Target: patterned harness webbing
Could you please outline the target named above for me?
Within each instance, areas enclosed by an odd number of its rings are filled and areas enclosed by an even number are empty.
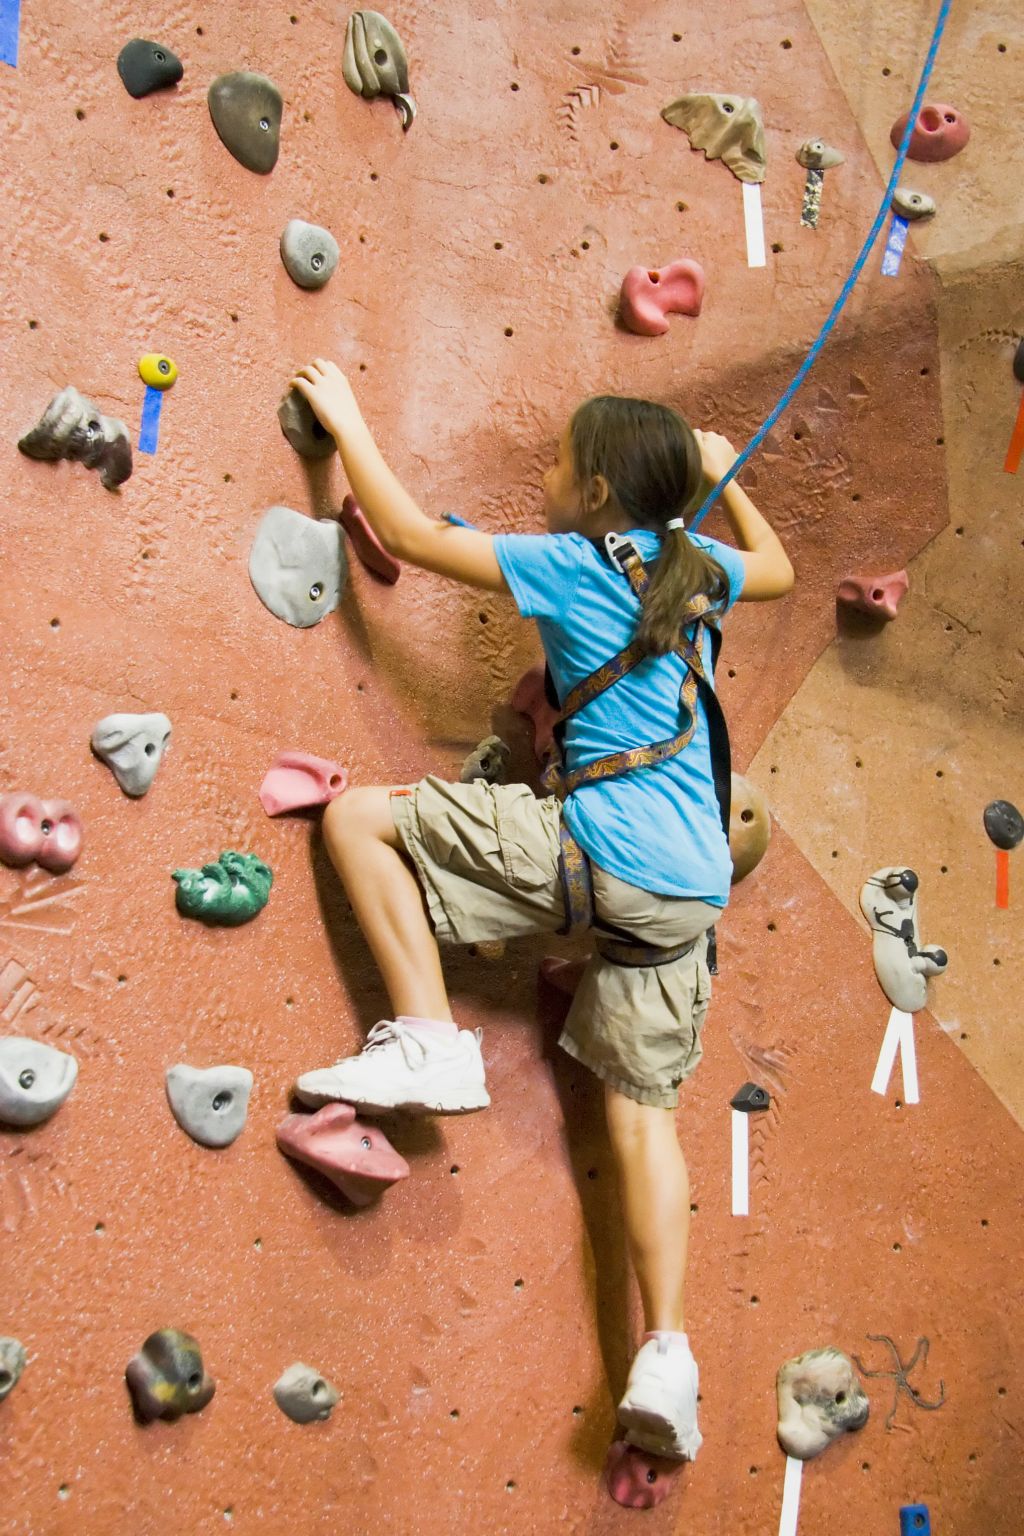
[[[594,783],[666,761],[686,748],[695,733],[697,693],[703,696],[718,749],[715,778],[724,830],[728,837],[729,787],[728,737],[717,696],[703,666],[702,647],[705,628],[711,632],[713,660],[720,642],[719,615],[704,593],[687,603],[680,620],[681,638],[676,650],[686,664],[679,697],[688,723],[679,734],[660,742],[607,755],[566,773],[561,762],[561,732],[556,728],[556,748],[541,778],[545,788],[565,798],[583,783]],[[560,876],[567,920],[560,932],[570,935],[593,926],[595,916],[590,861],[562,819],[560,830]],[[635,639],[573,688],[564,700],[559,725],[564,732],[564,722],[628,674],[648,655]],[[637,967],[668,964],[683,957],[697,945],[698,938],[668,949],[641,943],[622,930],[622,938],[602,938],[597,941],[598,952],[614,964]],[[604,543],[611,562],[625,574],[635,595],[642,600],[651,578],[632,542],[610,533]],[[694,638],[687,637],[686,628],[694,624]]]

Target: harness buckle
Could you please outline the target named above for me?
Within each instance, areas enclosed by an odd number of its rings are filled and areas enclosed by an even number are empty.
[[[625,573],[627,564],[630,559],[640,560],[640,556],[636,547],[628,537],[615,532],[608,532],[604,538],[604,545],[607,556],[611,563],[619,568],[621,572]]]

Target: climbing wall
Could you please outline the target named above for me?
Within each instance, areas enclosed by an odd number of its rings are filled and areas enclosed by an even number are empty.
[[[832,1342],[881,1372],[928,1343],[908,1382],[869,1377],[870,1422],[806,1470],[799,1531],[897,1532],[900,1505],[927,1502],[936,1536],[1018,1536],[1021,1527],[1020,1200],[1020,871],[999,914],[980,811],[994,797],[1020,801],[1020,491],[1000,467],[1019,393],[1008,362],[1021,331],[1019,94],[1023,35],[1004,0],[974,7],[941,51],[934,93],[973,117],[968,150],[914,178],[941,206],[890,280],[873,259],[819,365],[742,480],[786,541],[799,581],[785,602],[741,607],[729,622],[719,678],[737,761],[766,791],[777,819],[769,852],[720,925],[720,970],[702,1064],[678,1117],[694,1183],[689,1327],[701,1364],[704,1450],[660,1509],[644,1517],[613,1505],[599,1479],[635,1335],[597,1085],[557,1051],[558,1002],[538,987],[539,946],[516,945],[500,965],[457,953],[449,971],[460,1021],[483,1025],[493,1108],[466,1119],[384,1124],[413,1174],[365,1211],[280,1156],[273,1139],[296,1074],[355,1048],[387,1003],[309,816],[268,820],[255,793],[276,751],[295,746],[342,762],[355,785],[449,773],[492,728],[510,737],[519,776],[532,772],[528,744],[506,703],[537,642],[507,603],[408,570],[389,588],[353,564],[341,608],[309,631],[283,625],[260,604],[247,577],[248,550],[267,506],[336,515],[346,488],[336,460],[306,466],[283,439],[274,413],[292,369],[318,354],[344,366],[392,464],[428,512],[456,511],[492,532],[540,529],[539,479],[573,405],[593,390],[644,393],[744,442],[777,399],[849,270],[892,164],[887,127],[909,103],[933,18],[930,5],[669,3],[401,4],[388,13],[407,47],[418,116],[406,135],[391,103],[360,101],[341,78],[346,10],[317,0],[143,6],[22,0],[17,68],[0,64],[4,145],[0,495],[4,557],[0,789],[68,798],[85,823],[85,850],[68,874],[0,868],[0,1016],[5,1030],[74,1052],[80,1080],[45,1125],[0,1133],[0,1333],[23,1341],[29,1365],[0,1410],[5,1534],[141,1536],[173,1531],[620,1532],[775,1533],[785,1464],[775,1438],[774,1371],[791,1354]],[[918,869],[926,939],[945,944],[951,964],[916,1020],[921,1104],[868,1089],[887,1015],[856,893],[879,864]],[[145,352],[168,353],[181,373],[162,405],[159,447],[115,493],[81,465],[30,463],[14,444],[68,383],[139,433]],[[740,184],[658,115],[687,89],[757,94],[767,130],[766,267],[747,268]],[[168,1325],[194,1334],[218,1389],[207,1409],[173,1423],[136,1424],[122,1373],[146,1335]],[[257,852],[275,871],[267,910],[239,930],[208,930],[177,915],[170,873],[228,848]],[[222,1152],[189,1141],[168,1112],[163,1075],[174,1062],[244,1064],[256,1079],[244,1133]],[[209,120],[210,81],[239,68],[273,76],[284,98],[280,161],[266,178],[232,160]],[[655,340],[625,333],[614,318],[624,271],[687,256],[706,268],[705,308]],[[165,711],[172,745],[147,796],[129,801],[88,747],[96,720],[119,710]],[[912,591],[883,635],[837,639],[835,589],[843,574],[907,567]],[[774,1107],[752,1124],[750,1217],[730,1216],[729,1097],[746,1077],[770,1088]],[[340,244],[339,270],[319,293],[293,286],[276,248],[290,218],[326,225]],[[185,63],[179,87],[134,101],[117,78],[117,52],[136,34],[164,41]],[[321,1370],[341,1392],[330,1421],[301,1427],[280,1414],[270,1387],[296,1359]],[[821,133],[846,156],[826,179],[819,229],[801,229],[800,141]]]

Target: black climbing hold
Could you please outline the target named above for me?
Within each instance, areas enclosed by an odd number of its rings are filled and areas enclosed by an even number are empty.
[[[707,931],[707,942],[706,961],[708,969],[710,975],[715,976],[719,974],[717,954],[716,926],[711,926]]]
[[[266,76],[257,72],[239,71],[218,76],[208,90],[208,105],[215,128],[226,148],[246,168],[260,174],[269,174],[278,160],[279,136],[283,107],[282,97],[276,85]]]
[[[990,803],[984,810],[983,817],[986,832],[997,848],[1011,850],[1017,847],[1024,838],[1024,818],[1019,810],[1010,802],[1003,800],[997,800]]]
[[[751,1082],[746,1082],[737,1092],[730,1102],[734,1109],[747,1113],[752,1113],[766,1110],[770,1104],[770,1096],[764,1088]]]
[[[1013,370],[1015,378],[1022,383],[1024,383],[1024,339],[1022,339],[1017,346],[1013,361]]]
[[[174,53],[162,44],[136,37],[122,48],[117,60],[117,69],[124,86],[131,96],[137,99],[157,90],[175,85],[183,76],[183,65]]]

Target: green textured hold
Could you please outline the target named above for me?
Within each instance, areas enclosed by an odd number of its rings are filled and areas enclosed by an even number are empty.
[[[172,877],[177,884],[176,905],[181,914],[212,924],[236,926],[255,917],[267,903],[273,878],[271,869],[255,855],[228,850],[223,852],[217,862],[204,865],[201,869],[181,869],[173,871]]]

